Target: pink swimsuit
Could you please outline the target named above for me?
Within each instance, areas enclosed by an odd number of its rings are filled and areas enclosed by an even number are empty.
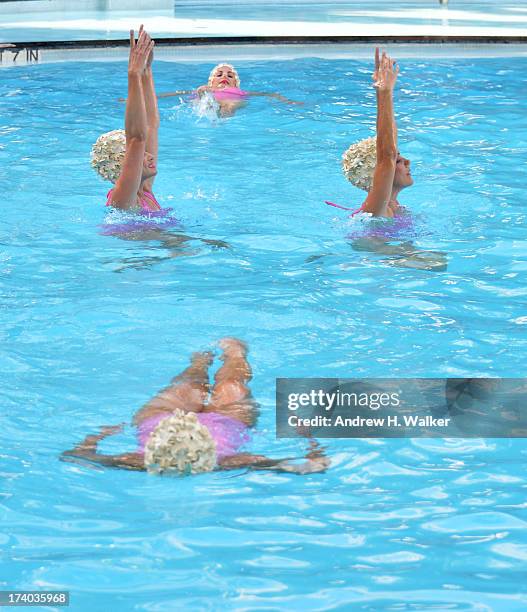
[[[352,211],[351,217],[352,217],[359,213],[363,211],[364,202],[361,206],[361,207],[354,210],[329,201],[325,201],[325,203],[329,205],[343,210]]]
[[[180,224],[178,220],[171,216],[172,207],[163,209],[159,204],[151,192],[145,191],[140,203],[140,208],[124,212],[133,212],[134,219],[129,219],[122,223],[115,223],[109,222],[102,225],[102,235],[121,236],[148,230],[164,230],[170,228],[179,226]],[[106,206],[112,206],[113,189],[108,192]]]
[[[208,429],[216,445],[216,454],[218,463],[224,458],[235,454],[241,446],[249,440],[248,428],[245,424],[238,420],[218,413],[210,412],[200,412],[195,414],[199,422]],[[153,431],[161,421],[174,413],[166,411],[145,419],[139,424],[137,433],[139,446],[138,452],[143,453],[147,440]]]
[[[414,228],[412,218],[401,205],[394,217],[378,219],[374,220],[374,225],[370,225],[365,228],[363,227],[351,233],[345,237],[349,239],[370,238],[374,238],[391,241],[411,238],[417,235]],[[326,204],[343,210],[352,211],[351,218],[357,214],[364,211],[364,202],[359,209],[354,210],[329,201],[325,201]]]
[[[144,191],[140,203],[141,212],[147,212],[145,213],[161,210],[161,207],[152,193],[148,191]],[[107,199],[106,206],[112,206],[112,200],[113,188],[107,193]]]
[[[245,100],[248,96],[248,92],[244,91],[237,87],[226,87],[226,88],[214,90],[211,92],[216,100],[218,102],[227,100],[232,101],[241,101]]]

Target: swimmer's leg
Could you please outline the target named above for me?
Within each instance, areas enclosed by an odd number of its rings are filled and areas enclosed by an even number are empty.
[[[229,248],[229,244],[221,240],[196,238],[182,234],[178,234],[161,229],[148,229],[119,234],[119,237],[125,240],[142,241],[155,241],[160,242],[162,248],[172,251],[172,257],[190,254],[195,254],[195,252],[185,251],[183,247],[185,246],[187,242],[198,241],[216,248]]]
[[[167,233],[166,234],[161,241],[162,246],[172,251],[171,257],[174,257],[191,254],[196,254],[197,250],[192,252],[190,250],[185,252],[181,247],[187,242],[192,241],[197,241],[210,246],[214,249],[226,248],[230,248],[230,245],[226,242],[222,240],[199,238],[178,234],[178,235]]]
[[[162,248],[172,251],[173,256],[180,256],[186,254],[184,248],[185,244],[194,238],[185,235],[172,233],[160,228],[150,228],[152,229],[136,230],[119,234],[119,238],[130,241],[159,242]]]
[[[198,412],[202,411],[210,389],[208,369],[213,360],[213,354],[208,352],[193,353],[190,365],[182,372],[173,378],[170,385],[162,390],[134,415],[133,424],[137,425],[145,419],[156,415],[162,412],[173,411],[177,409],[187,412]]]
[[[447,268],[448,261],[445,253],[433,251],[415,251],[407,256],[386,260],[383,261],[391,266],[432,271],[445,271]]]
[[[364,237],[354,240],[351,244],[353,250],[360,251],[364,251],[388,255],[409,255],[413,253],[415,249],[411,242],[404,242],[400,244],[391,244],[383,239],[375,237]]]
[[[257,404],[252,397],[248,384],[252,377],[252,372],[247,359],[247,346],[239,340],[234,338],[225,338],[220,341],[219,345],[224,351],[221,359],[225,362],[215,375],[215,382],[209,404],[204,411],[220,413],[239,420],[248,426],[253,426],[257,420],[258,412]]]
[[[197,241],[207,245],[214,249],[230,248],[229,244],[222,240],[196,238],[194,237],[181,234],[176,234],[160,229],[150,229],[118,234],[117,237],[130,241],[158,242],[161,250],[168,250],[170,254],[162,256],[133,257],[122,260],[123,265],[121,265],[114,271],[119,272],[130,268],[135,269],[148,268],[155,264],[171,259],[182,257],[193,256],[199,253],[197,249],[192,247],[191,243]]]
[[[382,261],[390,266],[436,271],[443,271],[447,269],[447,261],[446,254],[442,252],[418,250],[411,241],[404,242],[399,244],[392,244],[380,238],[374,237],[364,237],[353,241],[351,245],[354,250],[361,251],[366,251],[394,257]]]

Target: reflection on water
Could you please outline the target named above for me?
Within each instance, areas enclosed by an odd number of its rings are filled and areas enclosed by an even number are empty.
[[[332,466],[326,474],[299,478],[289,474],[247,473],[230,479],[212,473],[176,481],[139,474],[89,470],[57,461],[60,453],[100,425],[122,422],[186,364],[187,355],[220,337],[234,335],[248,341],[253,368],[252,391],[263,407],[251,451],[278,457],[302,455],[306,441],[275,439],[276,377],[512,377],[527,371],[525,172],[521,160],[527,143],[526,77],[523,59],[422,58],[401,62],[398,110],[401,114],[399,138],[413,164],[415,185],[403,199],[418,225],[414,236],[400,238],[421,251],[448,253],[448,268],[439,273],[386,265],[382,260],[399,256],[352,250],[349,237],[356,224],[324,206],[326,198],[357,208],[363,195],[346,181],[339,166],[343,150],[373,129],[375,95],[371,88],[371,60],[243,61],[237,66],[248,91],[276,91],[306,103],[303,107],[273,104],[256,98],[234,117],[215,126],[188,111],[173,119],[173,101],[161,100],[160,162],[155,194],[163,206],[172,206],[181,226],[135,240],[101,235],[106,189],[89,167],[89,150],[99,134],[122,125],[123,109],[115,100],[127,91],[121,63],[61,63],[4,70],[0,82],[0,113],[7,128],[0,130],[0,175],[6,199],[0,230],[2,404],[0,513],[4,529],[0,537],[5,587],[69,589],[79,610],[114,610],[228,609],[369,609],[464,610],[477,608],[523,612],[527,607],[525,492],[526,440],[474,438],[327,440]],[[205,82],[213,62],[159,62],[155,71],[159,92]],[[461,388],[448,400],[472,433],[477,415]],[[152,257],[151,268],[111,274],[112,266],[126,265]],[[101,452],[123,453],[133,441],[120,438],[101,448]],[[229,250],[177,236],[227,241]],[[178,249],[200,251],[193,256],[170,258]],[[305,264],[311,255],[326,255],[321,265]],[[480,392],[467,381],[467,390],[475,399]]]

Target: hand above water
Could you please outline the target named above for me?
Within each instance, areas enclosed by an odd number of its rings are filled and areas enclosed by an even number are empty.
[[[139,31],[137,43],[135,40],[134,30],[130,30],[130,50],[128,70],[129,74],[133,74],[142,75],[153,55],[154,42],[143,28],[141,24]]]
[[[399,72],[399,66],[396,66],[396,61],[391,58],[384,50],[379,58],[379,48],[376,48],[375,53],[375,69],[372,77],[374,82],[373,85],[379,92],[384,91],[393,91]]]

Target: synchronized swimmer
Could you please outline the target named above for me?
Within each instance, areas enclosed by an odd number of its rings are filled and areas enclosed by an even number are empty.
[[[167,230],[181,225],[170,213],[172,209],[162,209],[153,192],[153,184],[157,174],[158,152],[158,140],[160,120],[152,68],[154,53],[154,42],[141,25],[136,43],[133,29],[130,33],[130,50],[128,66],[128,94],[125,113],[125,130],[119,129],[102,134],[92,147],[91,164],[100,177],[114,184],[107,194],[106,206],[135,214],[135,219],[127,218],[125,222],[111,223],[104,226],[102,233],[126,240],[142,240],[159,242],[162,248],[169,251],[169,259],[187,254],[184,244],[192,240],[197,240],[214,248],[227,248],[228,244],[221,240],[196,238]]]
[[[290,100],[278,93],[268,93],[242,90],[240,87],[241,82],[237,71],[231,64],[225,63],[220,63],[211,70],[207,84],[199,86],[196,90],[185,90],[159,94],[158,98],[162,98],[180,95],[193,95],[211,102],[219,117],[230,117],[234,115],[237,110],[244,106],[250,96],[262,96],[272,98],[288,104],[300,104],[302,103]]]
[[[209,381],[208,370],[213,360],[212,352],[193,353],[190,365],[172,380],[171,385],[162,390],[134,415],[132,423],[136,427],[138,446],[135,451],[114,455],[97,453],[97,445],[100,440],[121,431],[123,425],[102,427],[100,433],[86,436],[83,441],[61,456],[65,462],[88,462],[115,468],[144,471],[157,474],[193,474],[218,470],[246,469],[308,474],[325,471],[329,465],[329,460],[314,440],[310,441],[310,448],[301,464],[288,459],[275,459],[240,451],[241,447],[249,442],[251,429],[257,423],[258,407],[247,384],[253,376],[247,358],[247,346],[236,338],[223,338],[218,344],[224,353],[219,358],[224,362],[216,373],[212,390]]]
[[[425,251],[416,247],[407,237],[412,234],[413,226],[412,215],[398,202],[399,194],[414,183],[411,172],[409,160],[402,156],[398,148],[398,132],[394,112],[393,93],[399,72],[399,68],[394,60],[387,54],[376,48],[374,70],[372,77],[376,93],[377,113],[376,136],[361,140],[351,145],[343,154],[342,165],[345,176],[356,187],[368,193],[360,207],[353,209],[326,200],[326,204],[349,211],[352,218],[360,213],[369,213],[372,217],[393,219],[391,223],[371,225],[349,235],[353,250],[366,251],[388,256],[386,263],[393,266],[443,272],[447,266],[447,260],[444,253],[436,251]],[[315,255],[311,260],[320,258]]]
[[[221,342],[223,366],[217,371],[209,399],[208,369],[213,359],[212,352],[194,353],[190,366],[174,379],[169,387],[163,390],[135,414],[132,422],[137,428],[139,446],[136,451],[117,455],[106,455],[96,452],[100,440],[119,431],[121,426],[102,427],[99,434],[86,436],[83,442],[63,453],[62,458],[69,461],[85,460],[112,467],[161,473],[174,472],[185,474],[224,469],[266,469],[303,474],[324,471],[330,463],[314,440],[303,464],[240,452],[239,448],[249,440],[249,429],[255,425],[258,411],[247,384],[251,378],[246,346],[239,340],[225,337]],[[163,212],[152,191],[157,172],[159,116],[152,69],[154,42],[141,25],[136,42],[133,29],[130,33],[130,52],[128,66],[128,94],[126,105],[124,130],[114,130],[99,137],[92,150],[92,165],[101,176],[115,185],[108,193],[106,205],[142,215],[155,215]],[[376,49],[373,79],[377,94],[377,136],[352,144],[343,156],[344,172],[352,184],[368,192],[365,201],[353,214],[364,212],[376,217],[402,217],[405,213],[398,201],[399,192],[413,184],[409,160],[401,156],[397,146],[397,130],[393,107],[393,91],[399,71],[393,59]],[[212,69],[207,83],[192,93],[199,97],[209,97],[217,104],[219,116],[231,116],[253,95],[267,95],[289,103],[283,96],[241,90],[239,74],[231,64],[222,63]],[[159,97],[190,93],[181,91],[163,94]]]
[[[152,192],[152,187],[157,171],[158,147],[159,115],[152,69],[154,42],[141,25],[136,43],[133,29],[130,33],[130,50],[128,68],[128,95],[125,114],[125,129],[111,131],[100,136],[92,148],[92,166],[102,178],[114,183],[114,187],[108,192],[106,205],[125,210],[150,213],[160,211],[161,207]]]
[[[367,196],[361,206],[351,214],[354,215],[363,212],[382,217],[395,217],[401,214],[403,210],[397,199],[400,192],[413,184],[410,168],[410,161],[399,154],[397,143],[398,136],[393,105],[393,92],[399,72],[396,62],[384,52],[380,58],[378,47],[375,52],[375,66],[373,78],[377,101],[377,135],[352,144],[343,155],[343,169],[347,179],[355,186],[367,192]],[[331,205],[343,208],[330,202],[326,202]]]

